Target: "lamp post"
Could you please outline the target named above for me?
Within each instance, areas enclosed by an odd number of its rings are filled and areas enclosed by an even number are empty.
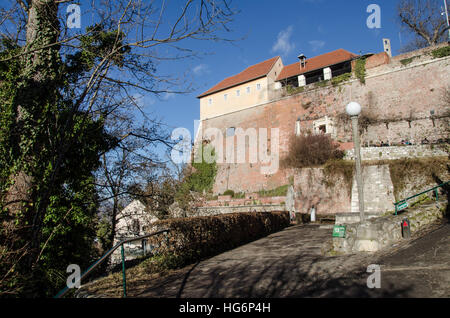
[[[447,0],[444,0],[444,6],[445,12],[442,13],[440,14],[444,15],[444,13],[445,13],[446,22],[448,30],[448,42],[450,42],[450,24],[449,20],[447,4]]]
[[[356,160],[356,179],[358,191],[358,196],[360,216],[361,223],[364,219],[364,205],[363,186],[361,168],[360,142],[358,126],[358,117],[361,111],[361,107],[358,103],[354,102],[350,102],[346,107],[346,113],[351,117],[354,147],[354,149]]]

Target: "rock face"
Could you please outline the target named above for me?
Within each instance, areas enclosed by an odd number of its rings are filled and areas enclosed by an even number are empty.
[[[393,215],[379,217],[370,219],[363,222],[355,223],[346,225],[346,233],[345,238],[340,238],[334,237],[332,240],[332,250],[338,253],[371,252],[375,252],[381,249],[389,246],[402,239],[402,230],[401,223],[404,218],[409,218],[411,233],[418,230],[421,227],[442,218],[444,214],[445,208],[441,202],[440,206],[434,202],[428,204],[419,206],[397,216]]]

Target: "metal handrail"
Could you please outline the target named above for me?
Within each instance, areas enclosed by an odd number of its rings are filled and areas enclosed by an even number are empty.
[[[436,201],[438,201],[439,197],[438,192],[438,188],[442,187],[450,183],[450,180],[439,185],[424,191],[414,195],[401,200],[394,203],[395,209],[395,215],[397,215],[399,205],[406,202],[411,199],[419,196],[428,192],[433,191],[435,192]]]
[[[119,242],[106,253],[99,259],[90,266],[80,277],[80,282],[84,278],[90,273],[98,266],[106,260],[117,248],[121,247],[122,266],[123,282],[123,293],[126,298],[126,285],[125,264],[125,260],[124,249],[123,245],[130,242],[140,240],[156,235],[166,232],[169,232],[169,229],[165,229],[156,232],[133,238],[126,239]],[[66,294],[69,290],[69,286],[67,286],[59,292],[54,298],[60,298]]]

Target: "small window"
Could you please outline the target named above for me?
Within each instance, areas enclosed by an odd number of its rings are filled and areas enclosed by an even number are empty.
[[[224,99],[226,102],[228,94],[224,94]]]
[[[228,137],[236,135],[235,134],[235,127],[231,127],[227,128],[226,132],[226,136]]]
[[[257,84],[256,86],[258,91],[259,90],[261,89],[261,84]]]
[[[300,118],[298,118],[295,124],[295,134],[296,136],[300,136],[301,132],[301,123]]]
[[[240,90],[237,90],[236,93],[237,96],[240,96]]]
[[[141,232],[140,231],[140,224],[139,220],[135,219],[132,222],[132,232],[137,233]]]
[[[247,92],[249,95],[250,91],[250,87],[247,87]]]
[[[326,125],[320,125],[318,128],[321,133],[325,134],[327,133],[326,129]]]
[[[212,105],[212,99],[209,99],[208,102],[209,105]]]

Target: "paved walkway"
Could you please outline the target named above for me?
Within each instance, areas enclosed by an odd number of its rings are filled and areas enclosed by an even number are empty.
[[[188,267],[152,281],[141,281],[128,287],[128,295],[132,297],[265,297],[450,297],[450,224],[439,224],[430,229],[424,237],[401,242],[389,250],[382,253],[370,254],[358,254],[342,256],[328,257],[321,255],[321,244],[331,237],[331,228],[315,225],[301,225],[295,226]],[[369,289],[366,284],[369,275],[366,271],[369,264],[381,264],[381,289]]]

